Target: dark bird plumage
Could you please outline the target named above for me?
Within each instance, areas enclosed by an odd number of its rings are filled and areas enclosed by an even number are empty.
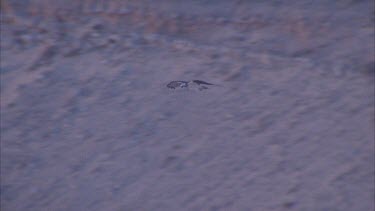
[[[215,85],[211,83],[210,83],[200,80],[193,80],[191,81],[172,81],[166,85],[167,87],[171,89],[182,88],[197,89],[200,91],[204,90],[209,88],[204,85]]]
[[[203,84],[206,85],[215,85],[204,81],[198,80],[193,80],[191,81],[199,85]]]

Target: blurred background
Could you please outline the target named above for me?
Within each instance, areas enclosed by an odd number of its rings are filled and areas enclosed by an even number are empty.
[[[284,210],[325,211],[374,211],[374,72],[375,67],[374,38],[375,9],[373,0],[309,1],[229,1],[195,0],[191,1],[151,0],[128,1],[124,0],[1,0],[1,211],[25,210],[156,211],[198,210],[206,211],[280,211]],[[193,80],[202,80],[219,85],[203,91],[184,89],[169,90],[165,85],[173,80]]]

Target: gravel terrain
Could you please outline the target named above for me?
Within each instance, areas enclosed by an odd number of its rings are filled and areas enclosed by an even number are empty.
[[[375,48],[374,41],[375,8],[373,0],[311,1],[238,1],[210,0],[174,1],[64,0],[1,0],[1,211],[83,211],[284,211],[374,211],[375,168],[374,117]],[[188,88],[168,89],[165,85],[174,80],[190,81],[195,79],[215,84],[202,91]]]

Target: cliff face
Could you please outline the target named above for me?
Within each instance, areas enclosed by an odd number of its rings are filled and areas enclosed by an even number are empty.
[[[374,210],[374,181],[374,5],[373,1],[308,2],[304,1],[199,1],[37,1],[1,0],[1,210],[315,210]],[[174,80],[190,81],[194,79],[216,84],[202,91],[190,89],[168,89],[165,85]]]

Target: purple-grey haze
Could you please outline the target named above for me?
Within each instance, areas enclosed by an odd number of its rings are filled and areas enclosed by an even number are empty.
[[[374,32],[375,10],[373,0],[311,1],[208,1],[141,0],[137,1],[101,0],[1,0],[1,211],[271,211],[374,211]],[[165,85],[174,80],[190,81],[195,79],[215,84],[201,91],[190,88],[168,89]]]

